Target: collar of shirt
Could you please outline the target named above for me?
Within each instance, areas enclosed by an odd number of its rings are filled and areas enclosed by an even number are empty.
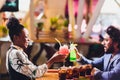
[[[20,47],[15,45],[11,45],[11,47],[21,51],[22,51],[24,50]]]

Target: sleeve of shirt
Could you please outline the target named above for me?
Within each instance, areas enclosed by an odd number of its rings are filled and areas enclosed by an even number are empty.
[[[80,58],[78,59],[77,60],[78,63],[85,64],[91,64],[92,62],[92,60],[90,60],[85,57],[81,54],[80,53]]]
[[[112,70],[108,71],[99,71],[101,70],[96,71],[94,76],[95,80],[120,80],[120,74],[119,76],[120,72],[120,61]]]
[[[103,63],[104,65],[103,60],[104,62],[104,56],[101,57],[94,60],[90,60],[85,57],[81,54],[80,60],[79,58],[77,61],[77,62],[84,65],[85,64],[90,64],[94,67],[95,67],[101,70],[105,70],[102,68],[104,68]]]
[[[28,61],[28,56],[23,52],[15,50],[13,51],[12,52],[12,53],[9,58],[10,60],[11,65],[14,70],[18,72],[27,76],[34,77],[39,77],[43,76],[45,72],[46,72],[48,68],[46,64],[45,64],[38,66],[34,65],[29,59]]]

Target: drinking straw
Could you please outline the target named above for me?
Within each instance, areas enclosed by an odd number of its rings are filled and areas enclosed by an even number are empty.
[[[56,38],[54,39],[60,44],[58,45],[62,46],[60,41]]]

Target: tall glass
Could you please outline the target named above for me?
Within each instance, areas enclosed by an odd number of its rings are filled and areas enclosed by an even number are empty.
[[[76,59],[77,56],[76,54],[77,52],[77,47],[76,49],[77,44],[75,44],[71,43],[70,46],[70,61],[72,62],[76,62],[77,57]]]
[[[66,55],[66,59],[69,54],[69,49],[67,45],[62,45],[64,46],[60,46],[59,50],[59,54],[64,55]],[[63,67],[65,67],[65,62],[63,62]]]
[[[60,41],[56,38],[54,39],[59,43],[60,47],[59,50],[59,54],[64,55],[66,55],[66,59],[69,53],[69,49],[67,45],[62,45]],[[65,62],[63,62],[63,67],[65,67]]]

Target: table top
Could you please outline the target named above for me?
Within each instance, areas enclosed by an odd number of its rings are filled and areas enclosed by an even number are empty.
[[[58,73],[45,73],[42,77],[35,79],[38,80],[59,80]]]
[[[59,80],[58,70],[53,69],[49,69],[42,77],[38,78],[35,79],[37,80]],[[81,77],[80,76],[80,80],[91,80],[89,78]]]

